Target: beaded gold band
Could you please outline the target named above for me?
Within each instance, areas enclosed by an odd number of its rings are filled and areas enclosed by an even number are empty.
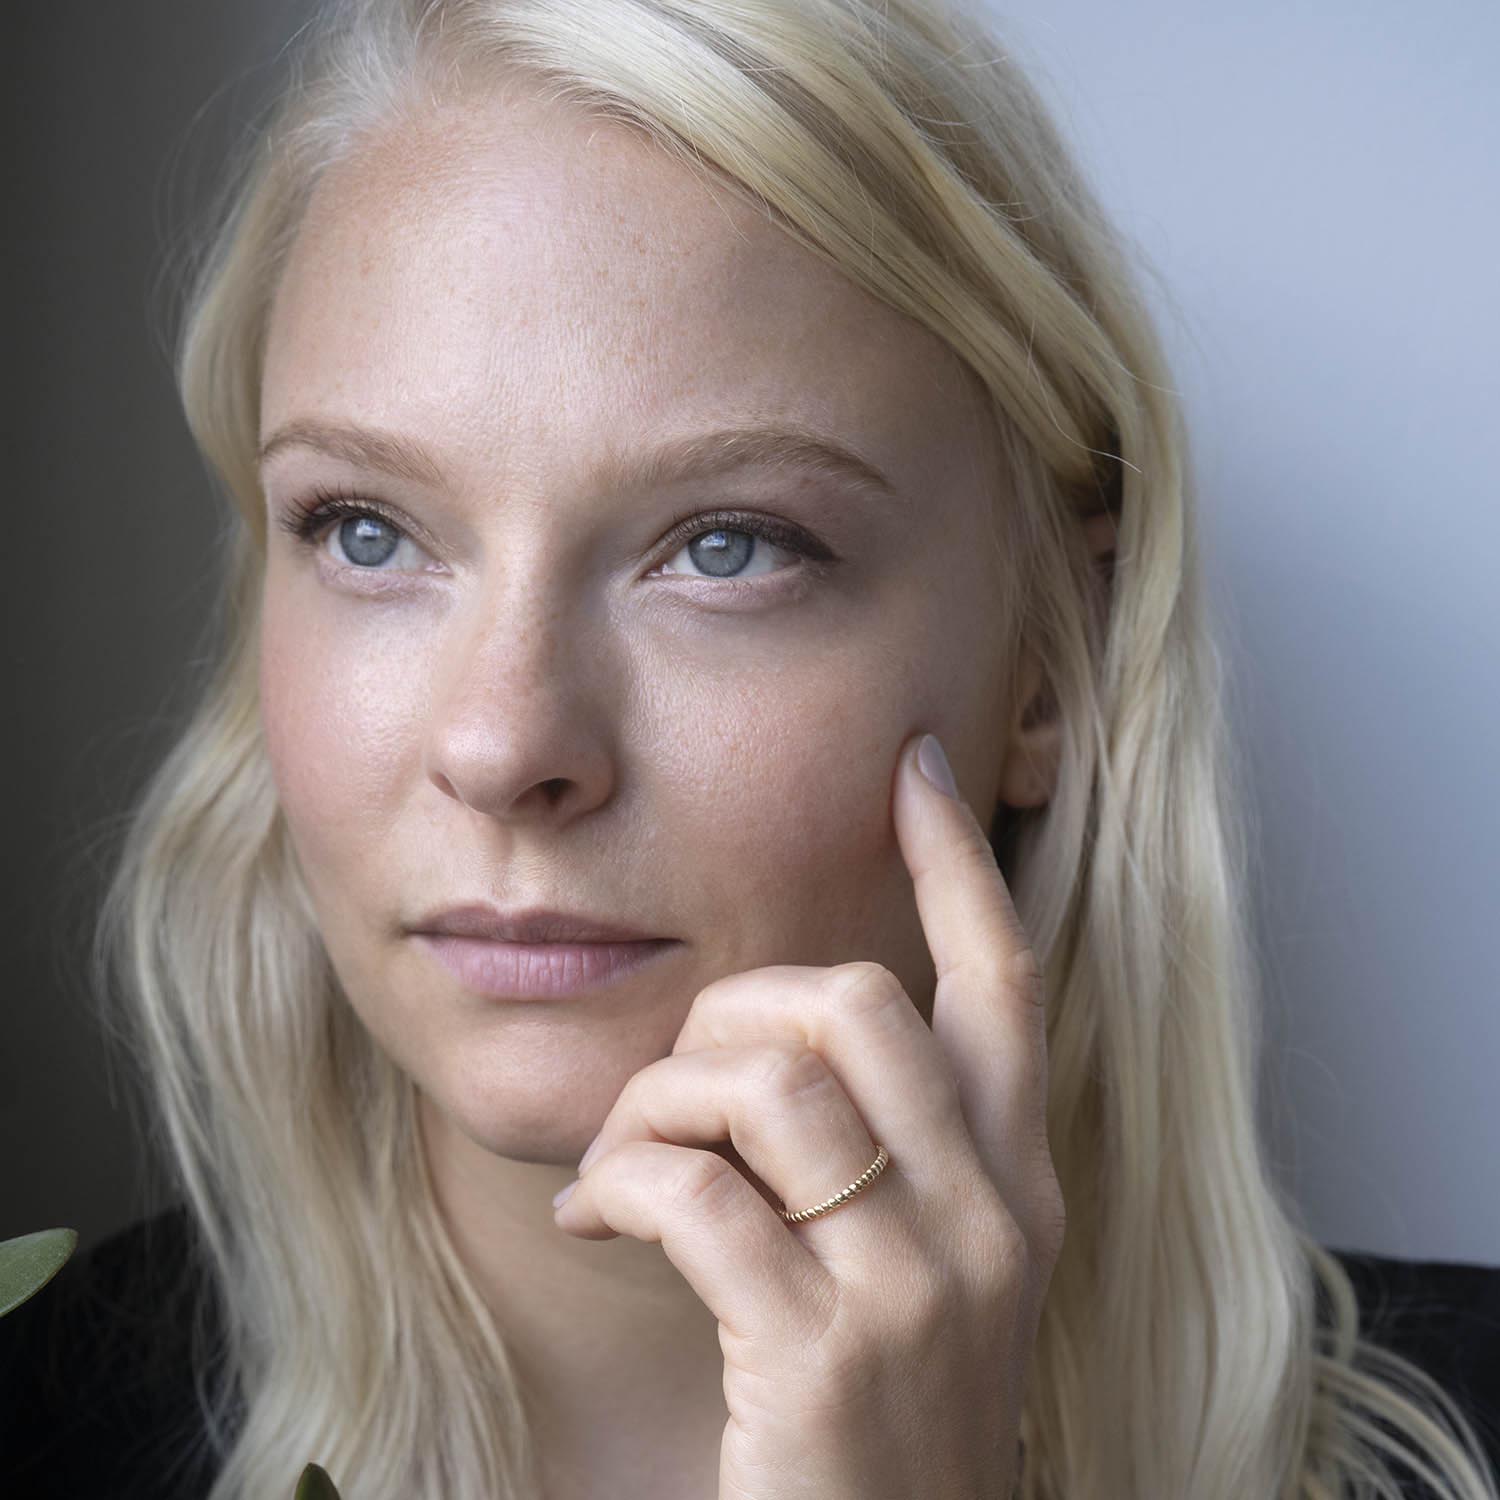
[[[869,1184],[884,1170],[890,1159],[886,1148],[881,1146],[876,1160],[850,1184],[828,1199],[812,1207],[797,1211],[780,1210],[783,1220],[788,1223],[802,1222],[828,1212],[845,1202]]]

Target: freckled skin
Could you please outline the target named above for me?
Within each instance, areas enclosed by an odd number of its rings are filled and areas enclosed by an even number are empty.
[[[622,1367],[653,1371],[643,1388],[674,1391],[672,1371],[707,1372],[718,1352],[711,1322],[654,1243],[577,1241],[552,1226],[550,1204],[630,1075],[669,1051],[696,993],[716,977],[770,964],[885,963],[927,1015],[934,983],[930,960],[890,818],[897,751],[918,727],[941,734],[965,794],[986,822],[1003,793],[1017,685],[1003,679],[999,576],[986,511],[1003,489],[976,385],[939,340],[855,287],[720,185],[714,189],[634,136],[521,98],[453,101],[368,140],[317,188],[273,306],[262,393],[261,434],[297,416],[347,421],[413,436],[432,452],[449,482],[426,488],[302,449],[283,452],[264,473],[271,516],[318,484],[343,485],[413,518],[439,543],[436,556],[409,539],[383,568],[405,581],[378,599],[344,585],[337,522],[308,550],[271,525],[262,636],[262,708],[276,783],[333,962],[358,1018],[421,1090],[430,1157],[459,1244],[555,1388],[578,1400],[611,1374],[598,1349],[619,1340]],[[401,931],[431,905],[480,898],[578,907],[640,922],[684,945],[644,974],[591,996],[507,1006],[471,998]],[[740,419],[792,420],[833,434],[877,464],[912,501],[904,514],[826,480],[764,470],[628,494],[600,483],[602,455]],[[670,555],[692,573],[683,545],[656,547],[678,516],[721,507],[786,517],[841,556],[826,580],[715,606],[710,574],[683,590],[653,572]],[[681,1305],[681,1346],[661,1342],[662,1298]],[[657,1298],[647,1320],[607,1289],[626,1283]],[[800,568],[795,556],[757,540],[758,568]],[[542,1293],[573,1306],[574,1318],[537,1310]],[[579,1306],[593,1335],[571,1360]]]

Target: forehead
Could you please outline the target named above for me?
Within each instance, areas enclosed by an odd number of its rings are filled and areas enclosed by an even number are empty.
[[[632,131],[517,92],[454,98],[381,128],[325,174],[312,195],[273,304],[263,377],[261,433],[299,417],[325,417],[420,435],[455,464],[492,474],[497,463],[527,464],[540,452],[617,450],[635,435],[684,435],[732,420],[786,419],[848,436],[901,486],[930,487],[953,465],[971,468],[989,453],[979,385],[942,341],[853,284],[723,181],[695,172]]]

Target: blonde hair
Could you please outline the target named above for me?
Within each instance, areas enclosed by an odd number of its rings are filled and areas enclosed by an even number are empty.
[[[358,1023],[328,962],[275,797],[259,720],[256,647],[267,529],[255,462],[266,317],[282,263],[319,174],[371,132],[463,86],[522,85],[637,133],[719,188],[738,193],[851,280],[944,339],[987,390],[1007,461],[993,520],[1014,561],[1013,626],[1042,659],[1066,739],[1051,803],[999,818],[991,836],[1047,978],[1050,1140],[1069,1215],[1027,1382],[1020,1496],[1065,1500],[1398,1497],[1402,1464],[1449,1500],[1500,1500],[1472,1427],[1430,1376],[1364,1337],[1348,1275],[1312,1238],[1272,1179],[1253,1108],[1262,1039],[1257,971],[1246,933],[1249,802],[1226,726],[1223,668],[1205,607],[1186,441],[1163,355],[1121,246],[1035,92],[984,23],[937,0],[359,0],[325,9],[298,39],[287,82],[229,178],[193,273],[176,358],[190,431],[232,500],[224,642],[185,730],[135,805],[100,915],[92,961],[102,1020],[138,1072],[144,1123],[182,1192],[222,1322],[222,1384],[200,1394],[219,1474],[208,1500],[287,1495],[311,1458],[353,1499],[537,1495],[537,1467],[519,1374],[437,1211],[417,1132],[413,1087]],[[1104,512],[1118,528],[1112,568],[1092,563],[1078,518]]]

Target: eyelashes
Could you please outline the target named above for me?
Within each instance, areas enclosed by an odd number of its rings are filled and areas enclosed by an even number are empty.
[[[759,590],[768,582],[790,574],[824,577],[840,559],[821,540],[803,528],[762,513],[716,510],[688,513],[673,523],[658,545],[666,561],[684,544],[716,532],[754,536],[799,558],[795,565],[746,579],[675,573],[672,577],[690,577],[696,582],[712,582],[732,592]],[[300,545],[312,548],[332,523],[349,519],[372,519],[391,529],[402,540],[415,539],[394,510],[378,502],[341,488],[316,487],[307,498],[293,501],[279,517],[277,525]],[[376,575],[403,570],[344,564],[344,571]]]
[[[335,520],[366,517],[378,520],[406,538],[410,535],[395,514],[379,502],[365,499],[342,489],[315,488],[307,499],[295,499],[279,519],[278,525],[298,543],[310,547],[317,542],[323,530]],[[355,571],[372,572],[383,570],[356,567]]]

